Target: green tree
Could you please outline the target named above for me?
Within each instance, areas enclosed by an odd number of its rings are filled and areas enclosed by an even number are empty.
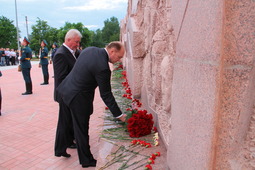
[[[102,40],[106,43],[108,43],[112,41],[119,41],[120,32],[120,28],[118,19],[115,17],[111,17],[110,20],[108,18],[105,22],[104,20],[104,26],[102,30]]]
[[[59,44],[63,42],[59,41],[58,37],[57,37],[59,30],[55,28],[50,27],[48,31],[47,30],[47,34],[46,38],[47,36],[47,41],[50,47],[51,49],[52,47],[52,45],[55,41],[58,45]]]
[[[58,36],[59,40],[63,42],[66,34],[70,29],[75,29],[79,30],[82,35],[81,44],[79,44],[83,47],[86,47],[90,45],[91,43],[91,31],[87,30],[89,29],[85,27],[84,26],[81,22],[76,23],[72,23],[66,22],[64,26],[65,27],[61,27],[58,33]]]
[[[17,49],[18,48],[17,39],[17,32],[16,28],[13,23],[13,21],[3,16],[0,16],[0,47],[9,48]]]
[[[40,45],[42,40],[46,40],[48,44],[47,46],[50,50],[50,42],[53,42],[51,33],[54,32],[54,29],[47,24],[47,21],[44,21],[39,18],[38,17],[37,24],[32,26],[32,32],[30,38],[31,43],[30,45],[31,49],[35,52],[36,55],[39,54],[39,50],[41,47]]]
[[[92,46],[100,47],[101,48],[105,46],[105,44],[102,39],[102,31],[99,29],[95,30],[97,31],[91,31],[92,36],[92,40],[91,45]]]

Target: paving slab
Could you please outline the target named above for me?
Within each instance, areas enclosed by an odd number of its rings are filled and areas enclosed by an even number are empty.
[[[52,65],[49,65],[49,72],[50,76],[49,85],[40,85],[43,81],[42,70],[38,66],[38,62],[33,62],[31,71],[31,75],[33,86],[33,95],[21,95],[25,90],[25,84],[22,75],[22,73],[17,71],[17,66],[4,66],[0,67],[3,75],[0,79],[0,85],[2,93],[2,116],[0,116],[0,170],[14,169],[21,170],[27,169],[29,170],[38,169],[82,169],[79,163],[76,149],[69,149],[66,151],[72,155],[70,158],[56,157],[54,155],[54,145],[58,114],[58,104],[53,99],[53,89],[54,85]],[[97,158],[99,147],[99,134],[102,128],[103,119],[101,118],[103,113],[104,105],[97,91],[96,94],[94,104],[95,109],[90,122],[90,134],[91,140],[90,142],[93,155]],[[96,169],[91,167],[86,169],[91,170]]]

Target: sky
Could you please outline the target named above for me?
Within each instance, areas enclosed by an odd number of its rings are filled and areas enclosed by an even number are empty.
[[[81,22],[86,27],[90,30],[102,29],[104,25],[104,21],[114,16],[114,17],[118,18],[119,22],[126,16],[127,10],[128,0],[16,0],[17,7],[18,21],[18,26],[21,32],[20,35],[22,37],[27,36],[27,29],[29,34],[31,34],[31,26],[36,25],[36,21],[40,18],[42,20],[46,21],[49,26],[59,29],[59,28],[64,26],[65,22],[76,23]],[[0,0],[0,16],[4,16],[13,21],[13,23],[16,27],[16,19],[15,0]]]

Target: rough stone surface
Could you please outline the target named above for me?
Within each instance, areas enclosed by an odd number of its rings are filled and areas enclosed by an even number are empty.
[[[172,27],[170,20],[171,8],[169,1],[156,0],[154,1],[144,1],[130,0],[128,6],[128,14],[124,21],[122,21],[122,40],[126,45],[127,51],[124,63],[128,73],[127,75],[132,91],[134,97],[140,99],[142,91],[144,90],[146,94],[146,98],[142,98],[143,102],[148,104],[148,109],[155,113],[160,122],[158,122],[159,127],[165,138],[164,142],[168,145],[170,132],[170,112],[171,104],[170,104],[173,70],[174,44],[173,40]]]
[[[154,114],[154,118],[167,149],[167,160],[169,169],[215,169],[224,170],[255,169],[255,121],[254,117],[255,99],[255,72],[254,68],[255,48],[255,1],[237,0],[209,0],[205,1],[193,0],[172,1],[168,0],[129,0],[127,14],[121,25],[121,39],[125,44],[127,51],[124,63],[134,98],[139,98],[147,109]]]

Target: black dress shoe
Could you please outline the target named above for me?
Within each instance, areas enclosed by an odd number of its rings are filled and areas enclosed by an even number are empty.
[[[63,153],[61,154],[55,154],[56,157],[61,157],[62,156],[67,158],[71,157],[71,155],[67,153]]]
[[[31,92],[26,92],[22,93],[22,95],[29,95],[33,93]]]
[[[77,148],[77,147],[76,143],[74,143],[69,146],[68,147],[68,148],[73,149]]]
[[[87,164],[82,164],[83,169],[84,168],[91,167],[96,167],[97,161],[98,160],[94,160],[92,161]]]
[[[44,83],[46,82],[39,84],[41,85],[48,85],[50,83]]]

